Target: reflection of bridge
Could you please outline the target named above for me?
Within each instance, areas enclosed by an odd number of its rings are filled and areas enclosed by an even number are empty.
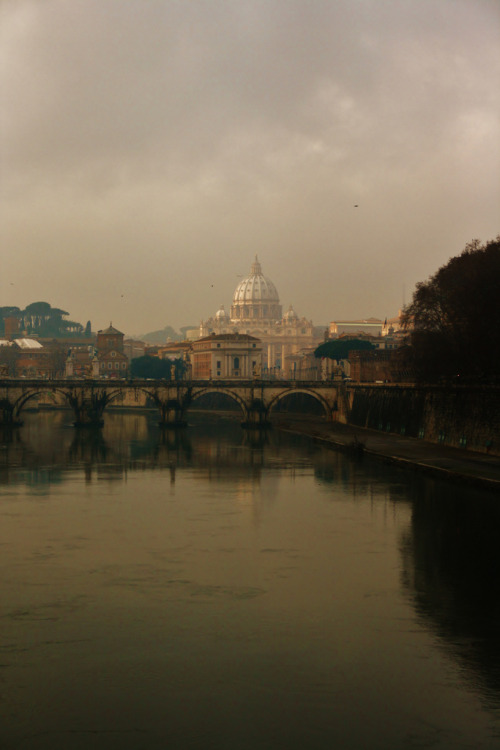
[[[314,381],[295,381],[229,380],[205,381],[117,380],[113,381],[93,380],[80,380],[4,379],[0,381],[0,424],[20,424],[22,409],[41,396],[52,395],[65,401],[74,411],[76,425],[101,425],[106,406],[125,397],[130,401],[139,403],[140,394],[145,394],[151,402],[157,406],[160,414],[160,424],[167,426],[177,426],[185,424],[185,414],[194,401],[201,396],[214,393],[224,394],[234,400],[241,407],[244,426],[257,427],[268,425],[272,410],[282,399],[292,394],[307,394],[321,403],[328,419],[333,419],[336,412],[342,408],[343,399],[339,398],[339,383]]]

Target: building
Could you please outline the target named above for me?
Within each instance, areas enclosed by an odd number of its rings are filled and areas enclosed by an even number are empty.
[[[129,365],[129,361],[124,351],[124,334],[115,328],[110,323],[110,327],[98,331],[96,341],[97,358],[100,377],[107,376],[105,377],[122,378],[127,376]]]
[[[9,340],[19,336],[19,329],[20,327],[18,318],[13,316],[9,316],[4,318],[4,322],[5,338]]]
[[[192,341],[185,341],[168,343],[157,347],[157,355],[159,359],[168,359],[173,361],[180,359],[187,361],[189,358],[190,353],[192,349]]]
[[[387,383],[408,382],[414,380],[414,373],[405,356],[405,351],[401,346],[396,349],[384,349],[357,351],[353,350],[349,353],[350,375],[353,382],[366,382]]]
[[[208,336],[203,337],[192,343],[191,361],[193,379],[212,379],[237,378],[248,379],[254,377],[260,377],[262,365],[262,344],[258,339],[248,334],[230,333],[217,334],[213,333]]]
[[[376,318],[369,318],[367,319],[336,321],[331,321],[329,328],[329,338],[336,338],[345,335],[355,336],[361,334],[368,334],[372,336],[381,336],[384,328],[384,322]]]
[[[385,319],[382,331],[382,336],[398,334],[399,335],[404,335],[406,332],[403,327],[402,316],[404,312],[400,309],[397,316],[389,319]]]
[[[139,340],[125,339],[123,343],[123,350],[130,363],[134,359],[139,358],[145,355],[146,351],[146,342]]]
[[[124,334],[111,325],[107,329],[98,330],[95,345],[75,346],[71,348],[66,361],[65,372],[65,377],[90,377],[123,378],[128,375],[129,361],[124,351]]]
[[[109,328],[97,331],[96,346],[98,353],[102,353],[114,350],[123,353],[124,349],[124,334],[113,327],[111,322]]]
[[[11,376],[39,378],[45,378],[53,376],[54,372],[54,363],[52,353],[35,338],[20,337],[13,340],[5,339],[0,340],[0,361],[5,367],[1,368]]]
[[[199,332],[201,339],[210,335],[237,334],[249,336],[259,339],[262,345],[262,374],[271,374],[290,377],[289,364],[293,361],[290,357],[306,347],[317,346],[323,339],[323,335],[316,330],[311,320],[299,316],[291,306],[283,313],[277,289],[274,283],[263,275],[261,266],[256,256],[249,275],[238,284],[235,290],[229,314],[222,305],[213,317],[201,322]]]
[[[72,378],[76,377],[81,378],[85,377],[90,378],[99,376],[99,365],[97,357],[97,351],[93,345],[88,345],[84,346],[75,346],[71,347],[66,360],[65,367],[65,377]]]

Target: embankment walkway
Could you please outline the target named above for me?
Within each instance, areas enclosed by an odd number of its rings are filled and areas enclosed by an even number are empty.
[[[383,460],[436,476],[468,483],[498,491],[500,501],[500,461],[499,457],[431,443],[419,439],[343,424],[337,422],[331,423],[317,419],[297,417],[288,414],[275,417],[275,426],[279,429],[299,434],[303,434],[342,450],[351,451],[356,443],[364,445],[363,453]]]

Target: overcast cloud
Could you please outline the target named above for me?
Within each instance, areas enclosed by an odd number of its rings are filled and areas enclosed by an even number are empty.
[[[1,5],[2,203],[0,306],[43,300],[69,311],[71,318],[100,329],[110,322],[130,335],[169,325],[195,324],[230,302],[239,277],[248,274],[255,253],[280,292],[281,302],[320,325],[335,319],[393,316],[419,280],[424,280],[475,236],[487,241],[500,232],[500,3],[493,0],[5,0]]]

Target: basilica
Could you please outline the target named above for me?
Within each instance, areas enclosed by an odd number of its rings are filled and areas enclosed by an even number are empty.
[[[199,336],[203,338],[211,335],[232,334],[245,334],[259,339],[262,344],[262,367],[263,371],[280,373],[285,376],[292,375],[295,362],[299,353],[308,348],[319,346],[323,339],[323,331],[318,331],[310,320],[298,316],[292,306],[283,314],[278,292],[273,282],[263,275],[261,266],[256,256],[249,275],[238,284],[235,290],[229,314],[222,305],[213,317],[201,322]]]

